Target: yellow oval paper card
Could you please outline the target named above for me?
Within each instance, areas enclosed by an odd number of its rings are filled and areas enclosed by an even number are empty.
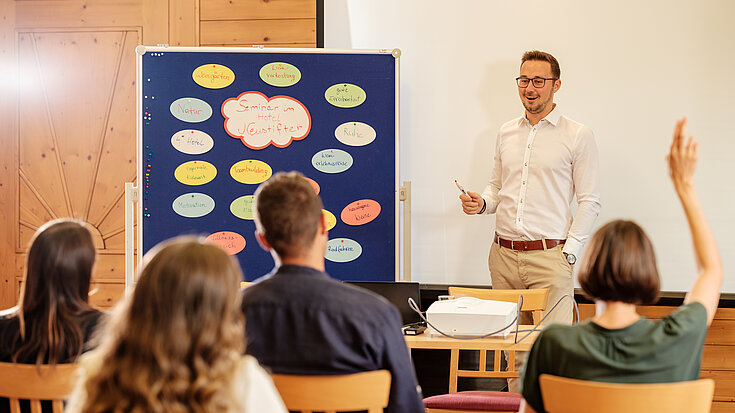
[[[241,219],[248,220],[253,220],[253,207],[254,195],[247,195],[239,197],[233,201],[230,205],[230,210],[233,215]]]
[[[324,215],[327,226],[327,230],[330,230],[336,226],[337,220],[334,214],[333,214],[329,211],[325,209],[322,209],[322,214]]]
[[[199,160],[200,161],[192,161],[186,162],[180,165],[175,169],[174,174],[176,180],[186,185],[203,185],[213,180],[217,176],[217,171],[215,166],[208,162]]]
[[[259,71],[260,78],[266,83],[272,86],[281,87],[287,87],[296,84],[301,78],[301,72],[297,67],[288,63],[280,62],[273,62],[265,65]]]
[[[234,72],[232,70],[225,66],[217,64],[205,64],[195,69],[192,74],[193,80],[200,86],[211,89],[220,89],[228,86],[234,82],[235,76]]]
[[[272,168],[264,162],[259,160],[254,160],[243,160],[236,163],[231,167],[230,172],[231,176],[237,181],[246,184],[258,184],[263,182],[272,176]]]
[[[366,92],[359,86],[353,84],[344,83],[340,84],[336,84],[328,88],[325,92],[325,99],[331,104],[337,107],[344,108],[352,108],[361,105],[366,99]]]

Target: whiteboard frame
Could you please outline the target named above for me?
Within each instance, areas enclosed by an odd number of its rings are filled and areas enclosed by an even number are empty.
[[[391,54],[395,59],[395,152],[394,187],[394,252],[395,256],[394,269],[394,281],[400,281],[400,253],[399,236],[400,230],[399,221],[400,131],[400,49],[335,49],[313,48],[266,48],[261,45],[254,45],[250,47],[170,47],[165,45],[153,46],[140,45],[135,48],[136,56],[136,183],[136,191],[140,192],[143,179],[142,145],[143,117],[142,103],[143,99],[142,56],[149,52],[192,52],[241,53],[268,53],[301,54],[305,53],[318,54]],[[127,239],[129,232],[134,234],[137,253],[132,245],[126,245],[126,262],[137,254],[137,266],[140,267],[143,261],[143,209],[139,207],[135,211],[137,226],[132,222],[126,222],[125,230]],[[126,265],[125,291],[131,291],[133,286],[137,281],[137,272],[131,264],[129,269]]]

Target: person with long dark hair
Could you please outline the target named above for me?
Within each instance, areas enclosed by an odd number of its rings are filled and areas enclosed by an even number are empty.
[[[90,280],[96,257],[96,253],[91,234],[83,222],[71,219],[58,219],[49,222],[38,229],[30,243],[20,299],[17,306],[0,312],[0,361],[42,365],[74,362],[88,347],[93,331],[103,314],[89,305]],[[0,412],[9,409],[7,399],[0,400]]]

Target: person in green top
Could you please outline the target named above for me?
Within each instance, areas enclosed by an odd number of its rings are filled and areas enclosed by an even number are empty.
[[[596,302],[596,315],[589,321],[575,326],[549,325],[541,333],[532,348],[521,376],[523,403],[519,412],[533,413],[545,411],[538,380],[543,373],[572,378],[605,382],[646,383],[698,380],[705,335],[717,308],[723,276],[721,258],[713,235],[700,205],[693,181],[699,146],[692,137],[685,138],[686,118],[677,121],[668,157],[669,174],[685,213],[693,239],[695,256],[699,265],[699,274],[683,305],[662,320],[650,321],[636,313],[636,305],[655,304],[661,291],[653,247],[641,227],[630,221],[617,220],[607,223],[594,234],[580,265],[578,280],[585,294]]]

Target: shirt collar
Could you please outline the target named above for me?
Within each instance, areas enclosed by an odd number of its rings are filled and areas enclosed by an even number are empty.
[[[297,275],[300,276],[323,276],[330,277],[327,273],[323,272],[311,267],[290,264],[286,264],[274,269],[272,273],[280,275],[285,274],[289,276]]]
[[[542,119],[539,123],[543,122],[545,120],[553,126],[557,126],[562,115],[558,104],[556,104],[552,111],[548,115]],[[526,117],[525,110],[520,118],[521,124],[531,124]]]
[[[304,276],[330,277],[327,273],[323,272],[311,267],[287,264],[276,267],[274,267],[272,271],[256,279],[253,283],[257,283],[272,278],[285,276],[287,277]]]

